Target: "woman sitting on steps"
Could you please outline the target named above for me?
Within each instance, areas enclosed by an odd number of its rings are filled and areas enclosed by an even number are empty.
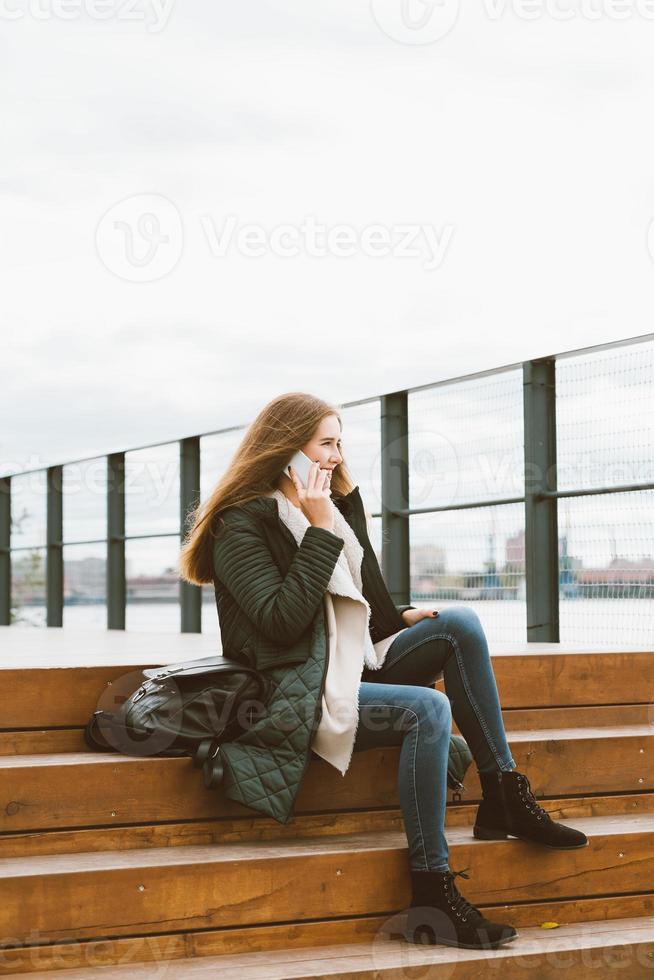
[[[295,741],[295,752],[308,760],[309,748],[345,775],[354,752],[389,745],[401,745],[398,776],[399,799],[407,836],[412,893],[405,933],[407,940],[473,948],[494,948],[517,938],[512,925],[490,921],[461,894],[454,879],[467,873],[449,869],[445,824],[448,755],[452,716],[469,746],[479,773],[482,795],[472,832],[478,839],[495,840],[512,836],[551,848],[575,849],[589,843],[584,833],[555,822],[534,798],[527,776],[517,770],[507,742],[488,646],[478,615],[465,605],[438,610],[394,607],[369,539],[361,496],[347,474],[341,444],[341,418],[335,407],[306,393],[289,393],[269,402],[252,424],[233,459],[229,471],[197,516],[184,556],[186,579],[207,582],[206,559],[210,555],[225,655],[248,652],[261,669],[267,665],[281,685],[293,671],[313,697],[315,716],[306,745]],[[278,750],[279,734],[265,717],[249,739],[259,763],[266,745]],[[293,469],[284,471],[288,461],[300,447],[313,463],[305,487]],[[263,804],[258,796],[236,795],[238,778],[234,772],[232,796],[280,817],[276,791]],[[203,523],[217,528],[207,552]],[[445,694],[431,686],[443,676]],[[308,673],[315,659],[322,669]]]

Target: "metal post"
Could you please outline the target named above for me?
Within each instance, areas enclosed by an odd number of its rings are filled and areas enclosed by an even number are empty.
[[[55,465],[47,468],[46,557],[46,627],[61,627],[63,623],[63,510],[62,495],[63,465]]]
[[[200,436],[195,436],[180,440],[180,540],[184,541],[188,514],[196,507],[200,497]],[[182,580],[180,584],[181,619],[181,632],[201,632],[202,596],[202,588]]]
[[[403,390],[381,396],[381,437],[382,459],[381,487],[382,533],[382,562],[385,581],[395,604],[410,604],[410,549],[408,516],[393,515],[390,511],[409,508],[408,425],[407,392]]]
[[[523,363],[525,492],[525,561],[527,616],[527,640],[531,642],[559,642],[559,569],[557,499],[542,496],[542,491],[553,491],[557,489],[555,358],[543,358]]]
[[[125,453],[119,452],[107,456],[107,573],[106,577],[107,599],[107,629],[125,629],[126,586],[125,575]]]
[[[10,542],[11,520],[11,476],[0,477],[0,625],[11,625],[11,563]]]

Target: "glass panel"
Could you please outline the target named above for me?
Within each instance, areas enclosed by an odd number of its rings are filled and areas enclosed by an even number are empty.
[[[63,539],[65,543],[78,541],[106,539],[107,499],[107,457],[99,457],[91,460],[68,464],[63,467]]]
[[[11,531],[10,544],[11,548],[26,547],[42,547],[46,546],[47,476],[45,469],[33,472],[14,475],[11,479]]]
[[[521,503],[413,516],[410,520],[411,568],[411,604],[420,607],[443,608],[450,605],[470,604],[479,615],[489,641],[504,642],[524,641],[526,634],[526,614],[524,564],[525,535],[524,526],[524,507]]]
[[[560,360],[556,367],[557,406],[558,489],[565,490],[597,488],[636,483],[654,482],[654,341]]]
[[[654,636],[654,512],[654,490],[559,499],[558,510],[560,566],[560,641],[601,644],[649,644]]]
[[[374,517],[368,521],[368,528],[370,540],[384,579],[387,583],[388,576],[382,558],[382,517]]]
[[[381,512],[381,447],[380,400],[376,398],[369,402],[349,407],[338,406],[343,420],[342,439],[343,456],[355,485],[358,485],[365,508],[371,513]]]
[[[127,452],[125,458],[126,535],[153,534],[179,531],[180,519],[179,442]]]
[[[106,582],[106,548],[105,544],[95,545],[78,544],[64,546],[63,552],[64,570],[64,598],[63,627],[102,629],[107,629]]]
[[[12,625],[45,627],[47,619],[46,610],[46,550],[35,548],[24,551],[19,551],[12,555],[11,566],[11,607],[10,616]]]
[[[208,497],[225,473],[246,431],[245,426],[222,433],[215,433],[201,437],[200,444],[201,476],[200,494],[203,501]]]
[[[176,568],[179,552],[179,541],[173,537],[126,541],[126,578],[127,592],[126,629],[159,632],[181,631],[180,584]]]
[[[416,391],[408,394],[409,430],[409,484],[411,508],[436,507],[524,495],[523,379],[520,369],[496,374]]]

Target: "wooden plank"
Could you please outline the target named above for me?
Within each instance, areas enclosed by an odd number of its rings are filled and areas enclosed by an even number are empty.
[[[97,851],[122,850],[149,847],[172,847],[185,845],[242,842],[253,840],[280,840],[371,831],[402,831],[405,826],[400,808],[355,811],[298,814],[285,825],[264,816],[249,816],[215,819],[201,819],[178,822],[9,833],[0,835],[0,858]],[[641,793],[547,799],[543,805],[553,818],[565,822],[575,821],[581,817],[642,813],[654,813],[654,793]],[[476,819],[477,803],[459,804],[448,802],[446,812],[446,827],[471,827]]]
[[[493,951],[457,949],[444,946],[415,946],[392,940],[384,935],[359,943],[284,949],[275,953],[251,952],[234,956],[207,957],[200,960],[188,959],[175,961],[175,977],[181,980],[219,977],[223,980],[315,980],[322,977],[343,980],[406,980],[407,975],[451,978],[455,980],[478,980],[499,970],[503,978],[524,978],[526,969],[539,980],[559,980],[563,977],[585,980],[603,977],[608,966],[621,971],[632,980],[650,976],[654,947],[654,928],[639,918],[588,923],[585,927],[570,925],[554,931],[525,929],[515,941]],[[150,980],[152,965],[131,965],[102,969],[102,980]],[[66,973],[67,980],[88,980],[89,972],[77,970]],[[47,977],[47,973],[33,973],[32,980]]]
[[[66,727],[85,725],[92,713],[99,707],[98,702],[100,696],[110,682],[114,682],[119,678],[132,676],[132,669],[114,665],[107,666],[78,667],[8,668],[0,671],[0,681],[3,686],[3,698],[0,707],[0,729]],[[133,690],[139,685],[135,677]]]
[[[242,814],[246,808],[226,799],[221,789],[208,791],[190,758],[136,758],[116,753],[66,753],[51,755],[5,756],[0,759],[0,828],[2,832],[207,818]],[[529,776],[534,793],[540,797],[654,790],[654,770],[648,762],[654,752],[654,735],[649,725],[620,728],[560,729],[529,733],[509,732],[509,743],[518,768]],[[314,756],[297,798],[296,813],[398,806],[397,775],[401,747],[394,746],[355,754],[346,778],[323,760]],[[479,800],[482,794],[474,761],[465,777],[466,801]]]
[[[143,963],[175,963],[174,977],[180,977],[187,968],[193,977],[204,964],[195,962],[198,957],[224,957],[263,952],[282,955],[290,948],[296,950],[319,946],[340,946],[360,942],[377,942],[389,924],[388,916],[360,917],[309,922],[142,936],[41,945],[0,950],[0,976],[19,975],[53,977],[49,971],[80,968],[90,972],[94,967]],[[586,928],[578,934],[585,937],[593,928],[589,921],[610,923],[622,932],[626,918],[651,917],[654,912],[654,894],[606,897],[582,900],[484,907],[485,915],[510,922],[519,930],[521,942],[544,921],[556,921],[563,929],[574,923],[586,923]],[[329,950],[315,950],[315,960],[322,963]],[[222,970],[214,963],[216,977],[223,977]],[[629,935],[634,927],[634,923],[628,923]]]
[[[529,730],[555,728],[573,728],[606,726],[613,727],[628,725],[648,725],[652,723],[650,703],[643,704],[599,705],[575,707],[549,708],[506,709],[502,711],[505,730]]]
[[[46,754],[51,753],[89,751],[84,741],[82,728],[62,728],[60,729],[18,730],[0,732],[0,757],[10,755]]]
[[[491,656],[502,708],[523,708],[595,705],[649,704],[654,688],[654,657],[648,652],[621,653],[603,652],[580,654],[535,653]],[[444,691],[444,681],[442,677],[435,686]]]
[[[47,667],[55,663],[61,666],[78,666],[107,665],[119,663],[128,665],[169,663],[221,652],[220,633],[207,631],[199,634],[171,632],[116,630],[83,630],[67,627],[27,628],[12,626],[0,626],[0,669],[22,667]],[[554,653],[637,652],[652,650],[651,644],[533,643],[526,642],[492,643],[492,652],[508,656],[514,655]]]
[[[650,724],[650,704],[631,705],[607,705],[557,708],[503,709],[503,722],[507,731],[559,728],[608,727]],[[53,728],[0,731],[0,755],[37,754],[86,751],[82,727],[70,728]],[[453,732],[460,733],[457,725],[453,721]]]
[[[546,707],[649,704],[654,688],[654,652],[625,650],[625,652],[541,653],[492,654],[493,666],[503,709]],[[100,700],[110,681],[129,692],[137,688],[145,660],[139,664],[90,666],[5,667],[0,672],[3,688],[3,699],[0,708],[0,730],[82,726],[100,705]],[[435,686],[445,689],[441,678]]]
[[[4,859],[0,863],[4,899],[0,906],[0,935],[6,945],[42,935],[52,942],[70,938],[153,934],[185,929],[213,928],[360,915],[387,915],[407,906],[411,896],[405,834],[375,832],[283,842],[257,842]],[[474,869],[464,891],[470,901],[484,905],[594,897],[642,892],[654,873],[654,815],[583,818],[575,824],[589,835],[589,846],[571,851],[549,850],[516,839],[489,842],[473,840],[466,827],[448,830],[451,867]]]
[[[112,666],[118,664],[129,665],[169,663],[213,654],[221,652],[220,635],[212,632],[192,633],[96,629],[86,630],[66,627],[28,628],[12,626],[0,626],[0,670],[6,668],[68,666]]]

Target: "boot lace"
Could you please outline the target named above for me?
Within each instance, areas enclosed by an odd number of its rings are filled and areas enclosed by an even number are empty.
[[[466,868],[460,871],[449,871],[445,872],[445,891],[448,905],[463,922],[467,921],[468,915],[472,913],[481,915],[480,910],[461,895],[454,881],[454,877],[461,876],[467,879],[470,877],[466,872],[470,868]]]
[[[547,822],[551,820],[549,813],[538,803],[531,789],[529,781],[527,776],[521,773],[517,773],[516,777],[518,781],[520,796],[529,811],[536,816],[538,820],[545,819]]]

